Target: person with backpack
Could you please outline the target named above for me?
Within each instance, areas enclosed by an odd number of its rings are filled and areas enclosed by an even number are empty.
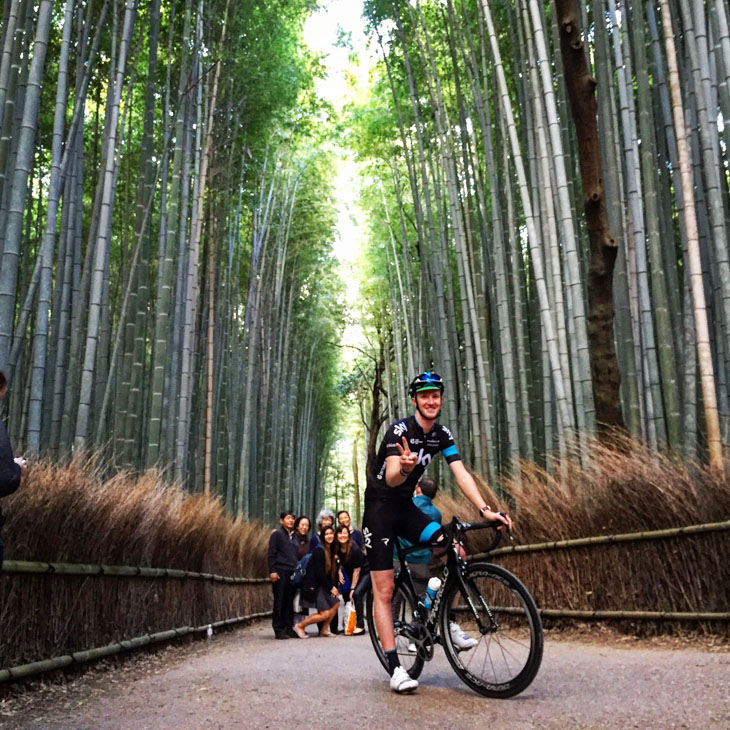
[[[292,582],[295,588],[293,604],[294,617],[297,621],[307,615],[307,610],[302,606],[301,593],[301,579],[303,574],[306,570],[306,565],[302,562],[304,558],[310,554],[310,540],[309,536],[310,522],[308,516],[300,515],[296,520],[294,524],[294,536],[297,547],[298,562],[292,577]]]
[[[27,471],[27,461],[21,457],[14,457],[9,437],[4,424],[0,420],[0,497],[8,496],[18,489]],[[0,369],[0,400],[7,394],[7,379],[4,372]],[[1,530],[5,519],[0,508],[0,571],[2,567],[4,543],[2,539]]]
[[[305,639],[310,638],[304,627],[313,624],[322,624],[320,636],[330,637],[335,635],[330,631],[330,624],[337,614],[339,606],[338,571],[338,563],[335,542],[335,531],[330,525],[321,530],[319,537],[321,545],[313,550],[302,584],[303,598],[318,611],[294,625],[293,630],[299,638]]]
[[[270,537],[268,553],[269,577],[271,582],[274,602],[273,608],[272,625],[276,639],[285,639],[297,637],[292,628],[293,620],[293,602],[295,589],[292,583],[291,578],[298,561],[297,545],[295,541],[294,528],[295,517],[292,511],[282,511],[280,517],[281,527],[273,532]]]

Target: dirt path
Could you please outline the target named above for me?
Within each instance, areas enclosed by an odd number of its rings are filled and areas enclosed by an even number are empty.
[[[16,729],[96,729],[298,728],[396,728],[400,730],[497,727],[521,730],[529,728],[570,730],[580,728],[694,728],[727,730],[730,726],[730,652],[692,648],[666,649],[647,646],[624,648],[571,641],[547,641],[541,670],[532,686],[516,699],[501,701],[485,699],[468,690],[453,673],[441,650],[424,671],[417,695],[396,697],[387,689],[386,676],[374,656],[368,637],[274,641],[269,627],[261,624],[232,633],[221,634],[210,641],[148,655],[107,671],[94,670],[63,687],[53,686],[0,703],[0,726]]]

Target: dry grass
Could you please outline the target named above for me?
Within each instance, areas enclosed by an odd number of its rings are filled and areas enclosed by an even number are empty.
[[[20,490],[2,504],[8,520],[4,530],[7,559],[177,568],[235,576],[264,577],[267,572],[265,555],[269,528],[229,517],[215,498],[189,494],[161,482],[159,474],[151,471],[139,476],[123,473],[105,480],[93,460],[76,460],[64,468],[44,462],[34,466]],[[5,667],[102,645],[125,638],[182,626],[194,626],[270,608],[270,589],[267,585],[235,586],[192,580],[4,574],[0,578],[0,625],[4,629],[0,648],[0,666]]]
[[[522,463],[520,480],[506,480],[499,485],[505,499],[501,499],[480,480],[480,485],[489,504],[509,510],[515,521],[515,542],[524,544],[554,540],[654,530],[723,521],[730,517],[730,484],[727,478],[699,465],[686,465],[633,442],[623,441],[616,450],[596,443],[590,444],[586,468],[576,459],[565,460],[551,475],[533,464]],[[730,601],[730,533],[720,532],[701,535],[606,546],[593,546],[555,551],[505,556],[499,560],[523,580],[543,608],[582,610],[628,610],[698,612],[727,612]],[[729,623],[684,624],[660,622],[621,622],[621,629],[643,635],[687,629],[730,635]],[[466,502],[443,496],[436,501],[446,520],[454,514],[477,520],[476,511]],[[481,547],[476,542],[469,547],[476,552]]]

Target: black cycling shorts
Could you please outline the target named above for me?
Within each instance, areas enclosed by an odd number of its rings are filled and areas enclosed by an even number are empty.
[[[371,571],[386,570],[393,570],[394,546],[396,537],[402,537],[414,544],[421,543],[435,544],[442,533],[440,523],[433,521],[409,499],[404,501],[391,501],[385,502],[367,498],[363,520],[363,538]]]

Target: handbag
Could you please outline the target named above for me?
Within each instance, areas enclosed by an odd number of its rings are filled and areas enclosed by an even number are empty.
[[[344,628],[345,634],[349,636],[353,634],[356,624],[356,612],[353,601],[348,601],[345,605]]]

